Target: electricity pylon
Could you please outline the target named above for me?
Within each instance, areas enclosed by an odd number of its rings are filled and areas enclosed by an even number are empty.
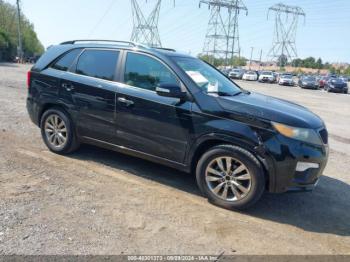
[[[132,5],[133,25],[133,29],[132,33],[131,40],[132,41],[144,44],[153,47],[160,47],[162,46],[158,29],[159,16],[161,5],[162,0],[157,0],[152,11],[146,19],[146,17],[141,9],[137,0],[131,0]]]
[[[238,22],[238,18],[241,10],[245,11],[246,15],[248,14],[248,9],[241,0],[200,0],[200,4],[207,4],[209,9],[211,10],[210,17],[203,50],[203,54],[209,56],[209,62],[213,64],[215,59],[224,59],[225,66],[229,65],[235,55],[240,56],[239,31]]]
[[[291,6],[280,3],[273,6],[268,9],[268,18],[270,12],[275,12],[275,18],[274,33],[273,44],[267,56],[277,61],[283,60],[290,61],[297,56],[296,40],[296,36],[299,18],[301,16],[303,17],[305,23],[305,14],[303,10],[299,7],[295,6]]]

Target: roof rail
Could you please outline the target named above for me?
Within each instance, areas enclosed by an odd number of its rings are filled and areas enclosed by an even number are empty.
[[[102,42],[109,43],[124,44],[129,46],[146,48],[149,49],[149,48],[163,50],[174,52],[176,52],[176,50],[175,49],[159,47],[155,47],[149,46],[142,44],[130,41],[109,40],[94,39],[82,39],[78,40],[74,40],[66,41],[59,44],[62,45],[75,44],[79,42],[92,43],[104,43]]]
[[[90,39],[83,39],[79,40],[75,40],[67,41],[60,43],[60,45],[72,44],[76,44],[78,42],[89,42],[87,43],[94,42],[99,42],[116,43],[125,44],[130,46],[139,47],[144,47],[144,45],[135,43],[130,41],[124,41],[112,40],[108,40]]]
[[[157,47],[150,47],[156,49],[169,51],[174,52],[176,52],[176,50],[171,48]]]

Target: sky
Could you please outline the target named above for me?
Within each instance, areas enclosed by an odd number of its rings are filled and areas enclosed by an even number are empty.
[[[309,56],[320,57],[325,61],[332,62],[350,62],[350,0],[243,0],[249,11],[247,16],[241,12],[239,19],[240,42],[242,55],[249,58],[253,46],[253,59],[259,59],[261,49],[263,53],[263,61],[272,46],[274,27],[274,20],[272,15],[267,20],[267,11],[269,7],[281,1],[286,4],[300,6],[306,14],[306,22],[300,19],[296,39],[296,44],[299,58],[305,58]],[[127,0],[21,0],[22,11],[34,25],[39,38],[45,47],[65,41],[75,39],[106,39],[129,40],[132,32],[132,22],[131,1]],[[206,5],[202,5],[199,9],[199,0],[175,0],[175,7],[173,0],[163,0],[159,21],[159,31],[163,47],[175,48],[175,49],[196,55],[202,51],[210,13]],[[141,8],[147,14],[155,0],[139,0]],[[16,0],[6,0],[14,4]]]

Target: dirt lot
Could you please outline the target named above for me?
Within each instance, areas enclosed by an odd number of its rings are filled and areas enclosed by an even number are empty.
[[[329,94],[322,91],[302,90],[298,88],[280,87],[276,85],[240,82],[245,88],[300,103],[317,113],[326,121],[330,134],[331,153],[329,163],[317,189],[313,193],[285,194],[279,195],[265,194],[263,198],[253,209],[242,213],[225,210],[211,205],[198,192],[194,177],[141,160],[89,146],[82,147],[80,151],[68,157],[59,156],[49,152],[41,141],[39,129],[30,122],[25,107],[26,92],[25,83],[25,74],[29,67],[3,64],[0,67],[0,254],[221,254],[313,254],[350,254],[350,95]]]

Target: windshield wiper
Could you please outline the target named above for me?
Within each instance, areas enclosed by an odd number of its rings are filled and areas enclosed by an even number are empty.
[[[243,93],[242,91],[239,91],[234,94],[231,96],[236,96]]]
[[[211,94],[215,94],[219,96],[233,96],[237,94],[226,93],[228,92],[216,91],[210,91],[206,93]]]

